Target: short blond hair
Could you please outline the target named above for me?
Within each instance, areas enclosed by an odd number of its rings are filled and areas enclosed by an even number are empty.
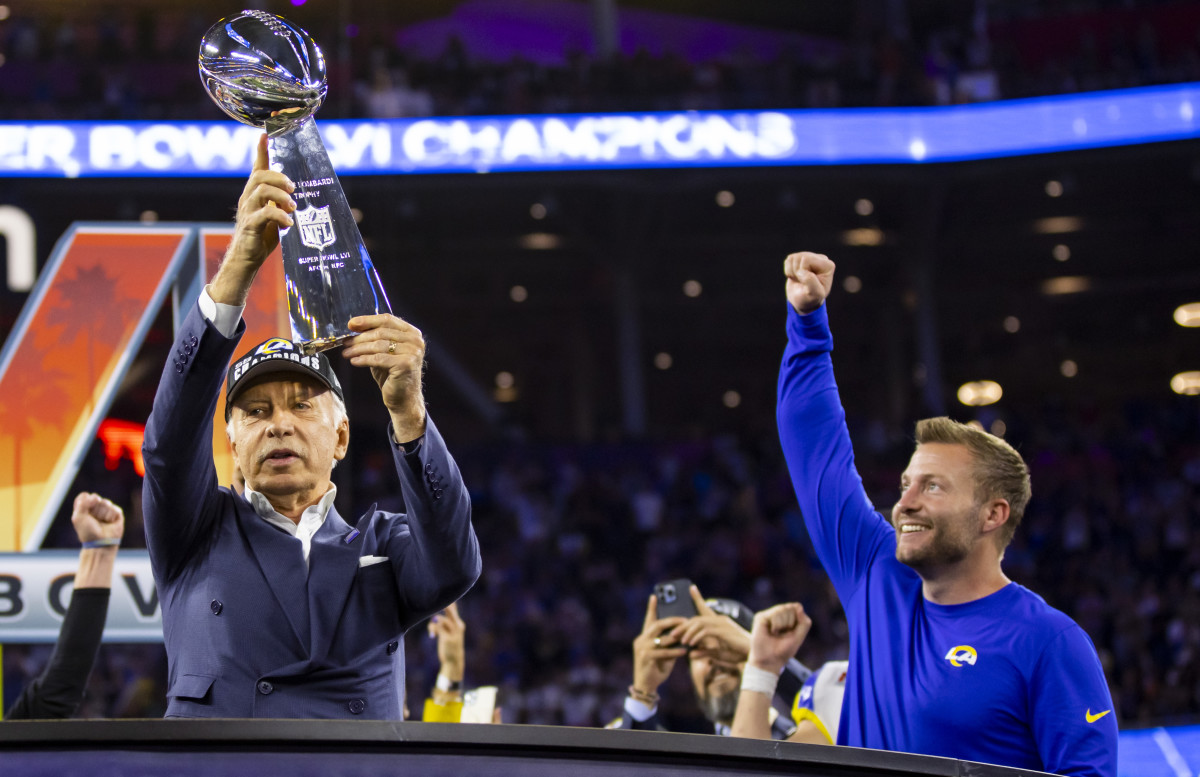
[[[1009,505],[1009,519],[1001,528],[999,538],[1001,551],[1011,542],[1031,497],[1031,484],[1028,466],[1017,451],[1003,439],[970,425],[957,422],[947,417],[937,417],[919,420],[916,427],[916,445],[931,443],[960,445],[968,449],[973,458],[977,500],[981,502],[998,498],[1005,499]]]

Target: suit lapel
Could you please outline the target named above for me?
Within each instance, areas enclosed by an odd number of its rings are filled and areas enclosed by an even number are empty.
[[[279,605],[285,614],[300,644],[302,655],[310,644],[309,603],[306,569],[298,541],[284,532],[272,526],[257,514],[245,499],[238,497],[235,501],[239,522],[263,574]]]
[[[308,605],[312,618],[310,642],[310,658],[319,662],[328,653],[358,569],[358,559],[363,549],[363,538],[342,519],[332,506],[324,523],[313,538],[310,550],[309,564]]]

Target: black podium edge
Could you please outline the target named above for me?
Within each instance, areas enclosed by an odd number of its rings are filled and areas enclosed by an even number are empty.
[[[119,749],[176,751],[202,745],[206,751],[219,750],[237,752],[268,751],[282,747],[290,751],[422,753],[506,757],[569,758],[677,763],[681,760],[732,766],[735,761],[757,769],[794,771],[803,764],[831,775],[871,774],[877,777],[920,775],[943,777],[1031,777],[1045,773],[946,758],[848,747],[833,747],[695,734],[609,730],[575,727],[335,720],[131,719],[117,720],[11,721],[0,723],[0,751]]]

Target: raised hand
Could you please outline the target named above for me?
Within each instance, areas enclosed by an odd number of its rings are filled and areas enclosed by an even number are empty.
[[[648,697],[656,697],[658,687],[665,681],[673,669],[677,659],[686,655],[687,649],[677,644],[668,633],[686,621],[680,617],[657,618],[657,598],[652,594],[649,600],[642,631],[633,642],[634,673],[633,688]]]
[[[465,623],[459,615],[456,603],[451,603],[448,607],[429,621],[428,630],[429,636],[437,638],[437,653],[441,668],[439,672],[454,682],[462,682],[465,668]]]
[[[266,133],[260,139],[251,173],[239,200],[234,233],[222,264],[212,282],[210,294],[215,302],[234,305],[244,305],[250,287],[261,265],[279,243],[279,229],[293,226],[292,213],[298,207],[290,195],[296,187],[284,174],[270,169]]]
[[[809,632],[812,622],[799,603],[787,603],[774,606],[755,615],[751,632],[749,664],[761,669],[777,673],[781,671],[788,661],[793,658]]]
[[[750,634],[728,616],[714,612],[708,605],[696,586],[692,585],[689,592],[697,610],[697,614],[675,629],[671,635],[674,640],[690,648],[702,650],[715,660],[728,664],[735,665],[746,661],[750,648]]]
[[[791,253],[784,261],[784,273],[787,279],[786,286],[786,294],[789,302],[797,312],[803,315],[811,313],[821,306],[831,291],[835,265],[826,255],[808,252]]]
[[[81,543],[122,539],[124,530],[124,515],[122,509],[114,503],[94,493],[82,492],[76,496],[73,505],[72,524]]]
[[[348,323],[349,329],[361,333],[347,341],[341,354],[355,366],[368,366],[381,390],[383,401],[392,419],[397,442],[404,443],[417,439],[425,432],[425,410],[422,385],[422,371],[425,353],[425,343],[421,331],[391,313],[353,317]]]

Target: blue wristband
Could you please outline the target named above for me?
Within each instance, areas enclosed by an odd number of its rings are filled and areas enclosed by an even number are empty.
[[[103,547],[108,547],[120,545],[120,538],[103,538],[101,539],[85,542],[81,544],[82,549],[93,549]]]

